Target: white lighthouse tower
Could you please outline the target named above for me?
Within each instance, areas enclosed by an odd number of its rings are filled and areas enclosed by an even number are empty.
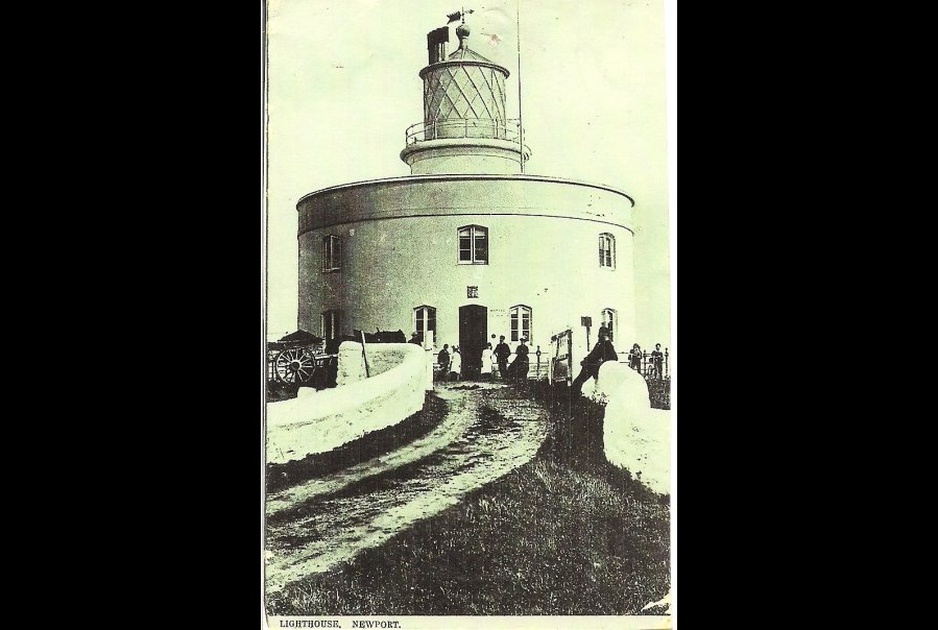
[[[506,82],[510,71],[469,48],[470,28],[462,23],[455,29],[459,47],[448,56],[449,26],[428,32],[428,65],[418,72],[423,84],[423,120],[409,127],[400,157],[411,168],[411,175],[339,184],[307,194],[297,201],[299,261],[297,326],[333,341],[356,331],[397,330],[461,347],[464,375],[478,374],[484,345],[501,336],[514,348],[524,339],[534,353],[539,346],[546,351],[555,335],[578,327],[587,319],[612,331],[615,341],[633,339],[635,330],[632,197],[608,185],[524,173],[523,164],[530,156],[519,121],[506,116]],[[582,358],[590,349],[584,336],[576,336],[574,352]]]
[[[406,145],[399,156],[410,166],[412,175],[470,173],[509,174],[521,172],[522,160],[530,159],[530,149],[522,146],[520,120],[507,118],[505,84],[510,72],[469,48],[470,28],[463,22],[455,29],[459,42],[458,49],[447,57],[445,52],[449,33],[448,26],[428,32],[429,64],[418,73],[423,82],[424,120],[407,128]]]

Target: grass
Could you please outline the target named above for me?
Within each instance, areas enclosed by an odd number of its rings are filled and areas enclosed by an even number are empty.
[[[650,402],[652,408],[666,410],[670,410],[670,390],[671,380],[669,376],[662,379],[646,379],[648,385]]]
[[[628,615],[661,612],[640,610],[645,604],[662,598],[670,589],[670,510],[668,497],[656,494],[630,477],[629,473],[608,463],[602,452],[602,407],[583,398],[571,402],[562,390],[551,389],[546,383],[527,383],[520,395],[534,396],[551,408],[549,435],[534,459],[501,479],[469,493],[458,505],[416,524],[381,546],[363,551],[355,560],[334,572],[311,576],[268,598],[268,613],[282,615],[371,614],[425,615]],[[517,390],[494,390],[492,397],[519,396]]]

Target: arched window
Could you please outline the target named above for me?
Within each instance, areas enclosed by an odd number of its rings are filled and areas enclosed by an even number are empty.
[[[599,261],[600,267],[615,268],[615,237],[609,233],[603,233],[599,235]]]
[[[414,329],[417,333],[420,341],[422,344],[426,338],[426,333],[432,332],[435,343],[436,335],[436,309],[431,306],[423,305],[418,307],[414,308]]]
[[[471,225],[462,227],[458,229],[458,264],[488,264],[489,257],[488,252],[488,229],[478,225]]]
[[[602,312],[602,324],[609,332],[610,341],[614,341],[614,334],[617,327],[617,314],[615,310],[611,308],[605,308]]]
[[[339,236],[335,235],[328,235],[323,238],[322,272],[338,271],[341,267],[341,241]]]
[[[517,342],[523,337],[529,342],[531,341],[532,321],[532,309],[524,305],[518,305],[509,309],[510,317],[510,341]]]
[[[324,339],[329,340],[334,339],[341,336],[341,311],[332,309],[323,312],[321,318],[321,335]]]

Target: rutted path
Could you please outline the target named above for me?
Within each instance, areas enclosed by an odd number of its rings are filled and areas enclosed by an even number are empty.
[[[322,572],[353,559],[361,550],[381,544],[413,523],[433,515],[458,502],[467,492],[497,479],[533,458],[546,436],[548,411],[536,403],[499,384],[479,384],[479,389],[457,389],[465,384],[438,387],[435,392],[450,406],[444,421],[427,435],[398,450],[325,477],[311,480],[267,497],[267,589],[276,590],[311,573]]]

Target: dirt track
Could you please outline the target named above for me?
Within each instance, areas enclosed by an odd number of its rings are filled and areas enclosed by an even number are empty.
[[[497,479],[532,459],[546,436],[548,411],[535,401],[520,397],[502,384],[479,384],[475,390],[460,384],[438,385],[436,392],[450,408],[439,426],[423,437],[395,451],[321,478],[313,479],[272,494],[267,499],[267,589],[274,591],[309,574],[326,571],[354,558],[362,549],[377,546],[417,521],[433,515],[458,502],[467,492]]]

